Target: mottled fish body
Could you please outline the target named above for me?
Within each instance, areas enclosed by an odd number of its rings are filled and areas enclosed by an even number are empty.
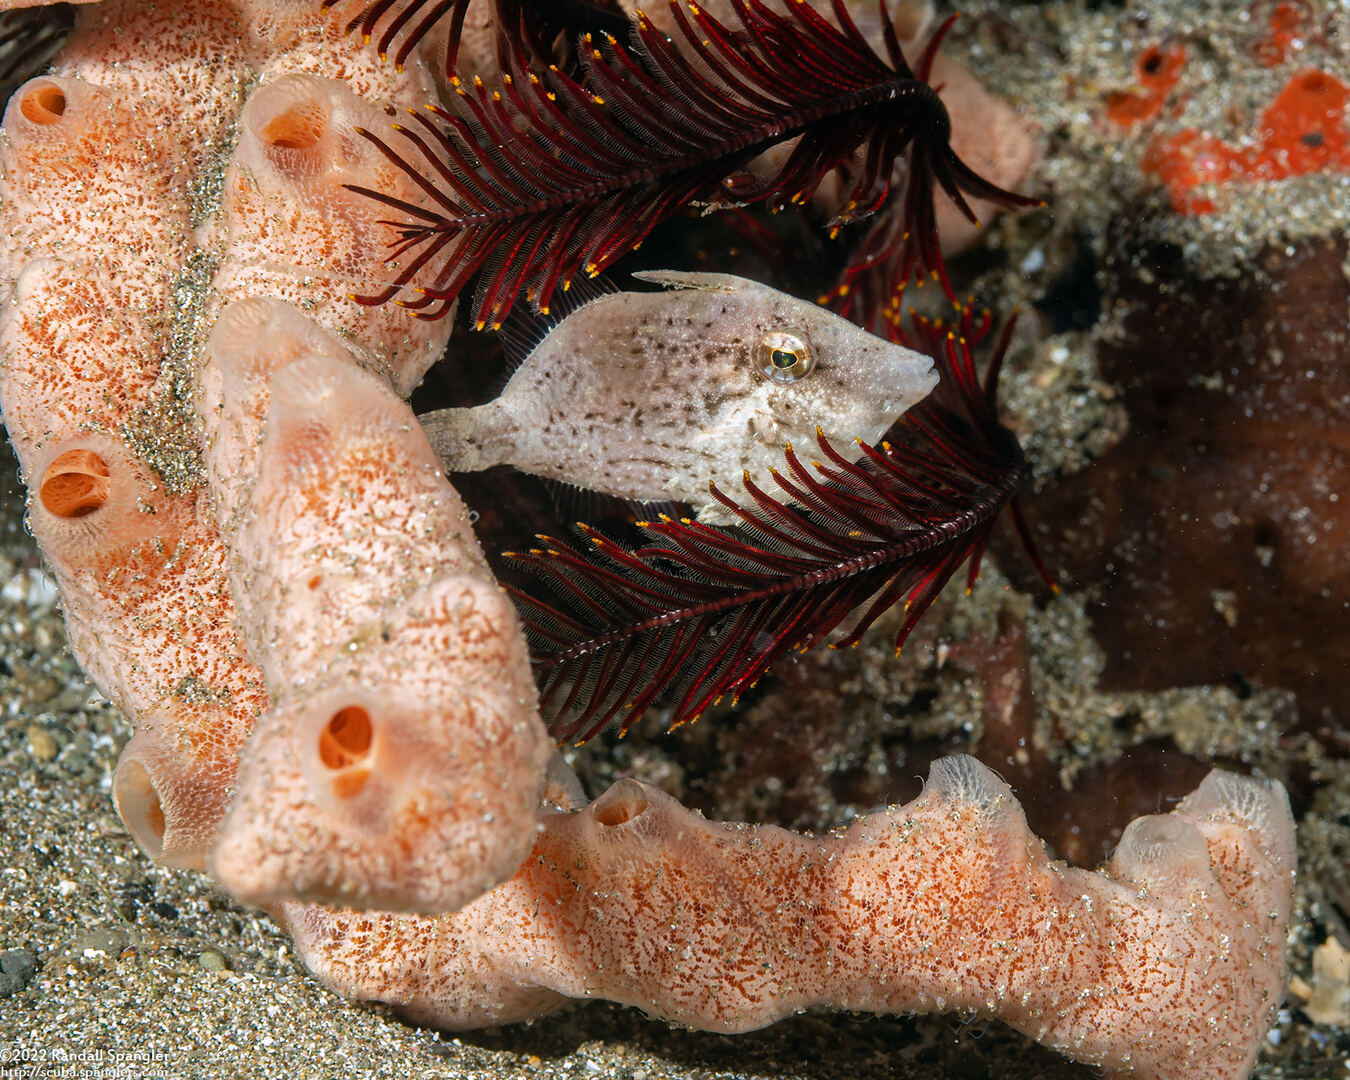
[[[862,453],[855,440],[875,444],[898,416],[929,393],[938,382],[930,358],[877,338],[825,309],[763,285],[731,275],[656,271],[636,275],[675,291],[609,294],[590,301],[570,313],[535,347],[495,401],[482,406],[425,413],[420,420],[449,472],[475,471],[499,464],[639,502],[679,501],[694,505],[702,520],[718,520],[724,511],[708,494],[709,480],[728,492],[737,491],[744,471],[761,478],[783,463],[786,443],[813,444],[818,424],[839,451],[855,459]]]

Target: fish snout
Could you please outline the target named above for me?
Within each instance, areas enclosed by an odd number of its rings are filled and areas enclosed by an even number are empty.
[[[876,366],[873,376],[875,380],[878,399],[886,402],[886,410],[898,416],[929,395],[938,385],[939,380],[935,364],[931,357],[896,345],[893,352],[886,358],[886,363]]]
[[[939,380],[935,361],[930,357],[920,354],[913,354],[918,362],[917,368],[919,372],[918,379],[919,383],[922,387],[921,396],[925,397],[935,389],[938,384]]]

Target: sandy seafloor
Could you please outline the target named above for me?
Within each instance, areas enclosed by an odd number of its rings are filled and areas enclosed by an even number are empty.
[[[139,853],[112,808],[108,787],[119,749],[131,732],[124,719],[85,684],[65,645],[55,594],[22,523],[22,496],[9,461],[0,473],[0,951],[27,948],[39,967],[28,987],[0,1001],[0,1077],[393,1077],[838,1078],[1091,1077],[1096,1071],[1069,1063],[998,1025],[954,1016],[910,1019],[808,1014],[735,1039],[677,1030],[632,1011],[590,1002],[530,1026],[454,1038],[408,1027],[377,1008],[346,1004],[308,978],[271,920],[236,905],[200,875],[162,870]],[[1048,268],[981,282],[1026,301],[1057,271],[1055,236],[1102,248],[1110,212],[1138,193],[1138,148],[1112,139],[1075,110],[1065,80],[1125,86],[1143,33],[1204,36],[1205,82],[1264,99],[1286,73],[1242,68],[1235,45],[1257,4],[1169,0],[1159,3],[1026,5],[1007,12],[1010,27],[1055,47],[1016,56],[989,51],[997,35],[965,44],[970,65],[1047,130],[1067,131],[1032,183],[1055,188],[1054,223],[1014,265]],[[1331,791],[1317,820],[1302,822],[1300,896],[1290,937],[1292,970],[1304,992],[1282,1009],[1256,1075],[1322,1078],[1348,1077],[1346,1028],[1312,1023],[1298,1005],[1313,982],[1310,950],[1326,941],[1333,919],[1309,883],[1344,875],[1350,785],[1344,768],[1327,767]],[[1268,241],[1343,234],[1350,216],[1350,187],[1344,176],[1324,176],[1242,192],[1221,215],[1183,220],[1158,211],[1144,227],[1181,246],[1196,270],[1231,272]],[[1066,333],[1016,358],[1009,391],[1040,477],[1073,467],[1074,456],[1090,453],[1111,393],[1095,381],[1083,336]],[[1259,771],[1271,765],[1275,736],[1261,724],[1259,701],[1240,712],[1225,696],[1196,687],[1185,697],[1134,704],[1165,734]],[[1042,612],[1038,661],[1065,715],[1110,714],[1092,685],[1095,670],[1082,611],[1067,597]],[[657,779],[678,765],[680,743],[638,732],[618,750],[599,739],[579,764],[595,786],[626,770]],[[1220,90],[1188,100],[1186,122],[1219,125],[1226,98]],[[969,603],[969,620],[987,618],[1001,579],[992,570]],[[1340,38],[1323,46],[1345,64],[1350,8],[1326,2],[1319,6],[1340,23]],[[1053,406],[1038,392],[1046,364],[1062,369]],[[1017,226],[996,227],[991,241],[1013,247],[1025,241]],[[972,691],[958,688],[949,701],[959,723]],[[1001,5],[985,0],[964,10],[1002,16]],[[823,820],[865,807],[820,807]],[[924,666],[922,655],[892,678]],[[862,716],[857,731],[877,728]]]

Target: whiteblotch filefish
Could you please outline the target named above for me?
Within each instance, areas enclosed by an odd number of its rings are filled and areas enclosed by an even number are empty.
[[[855,440],[875,444],[896,418],[934,389],[938,379],[928,357],[880,339],[819,306],[749,280],[724,274],[653,271],[635,275],[677,291],[604,294],[571,312],[532,350],[496,400],[478,407],[435,411],[420,417],[429,439],[450,472],[474,471],[500,464],[638,502],[678,501],[694,505],[703,521],[721,520],[724,510],[708,493],[710,480],[727,493],[738,493],[743,471],[766,483],[770,467],[784,468],[785,445],[814,448],[817,424],[840,452],[856,460],[862,453]]]

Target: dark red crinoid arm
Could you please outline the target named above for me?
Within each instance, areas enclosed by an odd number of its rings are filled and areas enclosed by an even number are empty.
[[[935,358],[946,399],[912,408],[889,440],[851,463],[820,435],[820,461],[809,467],[789,448],[783,472],[773,473],[773,494],[746,477],[744,501],[711,489],[738,525],[720,527],[666,517],[642,525],[649,542],[631,550],[582,525],[582,545],[547,537],[540,549],[511,555],[547,584],[548,592],[511,590],[531,642],[545,716],[558,739],[588,739],[612,722],[626,730],[653,703],[670,704],[674,724],[694,719],[712,703],[743,693],[780,655],[819,644],[847,622],[849,631],[835,646],[853,644],[882,613],[901,602],[907,611],[896,639],[897,650],[952,575],[967,564],[971,583],[999,512],[1013,499],[1025,466],[1014,436],[998,424],[993,403],[999,366],[1010,339],[1008,330],[999,336],[985,381],[978,378],[970,349],[990,330],[990,319],[966,310],[952,329],[918,321],[915,335]]]
[[[808,198],[826,175],[846,159],[862,162],[836,224],[868,216],[886,203],[895,162],[908,154],[911,179],[899,217],[919,242],[912,247],[915,266],[941,274],[941,258],[933,232],[932,193],[935,184],[962,199],[961,193],[1017,200],[974,175],[950,150],[948,113],[931,87],[909,69],[891,33],[883,60],[860,35],[842,3],[833,3],[834,22],[806,3],[791,4],[783,15],[759,0],[732,0],[739,25],[726,27],[698,6],[668,0],[677,31],[672,41],[642,18],[633,26],[631,48],[612,34],[581,39],[581,73],[575,76],[553,65],[532,74],[520,37],[502,41],[502,86],[459,85],[456,112],[431,107],[404,127],[396,147],[368,132],[366,136],[428,194],[430,207],[415,205],[369,189],[354,188],[399,212],[391,256],[401,263],[389,287],[361,300],[378,304],[395,298],[423,318],[441,318],[472,279],[478,279],[472,314],[477,325],[499,324],[521,295],[542,307],[578,273],[594,274],[637,245],[661,222],[692,201],[784,204]],[[763,150],[793,138],[797,145],[775,176],[749,179],[739,170]]]
[[[935,189],[940,188],[971,223],[979,222],[966,196],[981,199],[1008,209],[1045,205],[1041,199],[1011,193],[983,179],[961,161],[945,139],[917,144],[911,157],[904,197],[883,207],[851,254],[834,288],[819,300],[846,318],[870,327],[880,320],[899,327],[904,292],[911,279],[926,273],[936,279],[949,299],[954,296],[938,241],[934,201]],[[917,76],[927,82],[936,53],[957,18],[952,15],[942,24],[927,45],[916,67]]]
[[[360,32],[366,43],[375,45],[382,59],[392,58],[401,69],[414,50],[436,32],[443,31],[443,74],[448,81],[456,77],[459,50],[471,0],[373,0],[355,14],[347,25],[348,32]],[[624,33],[629,22],[617,0],[495,0],[494,18],[497,26],[510,28],[510,37],[527,46],[529,54],[547,60],[556,37],[576,27]],[[336,7],[340,0],[322,0],[322,9]]]
[[[0,102],[6,101],[19,84],[38,74],[49,62],[74,25],[74,12],[71,4],[60,3],[45,6],[0,12]]]

